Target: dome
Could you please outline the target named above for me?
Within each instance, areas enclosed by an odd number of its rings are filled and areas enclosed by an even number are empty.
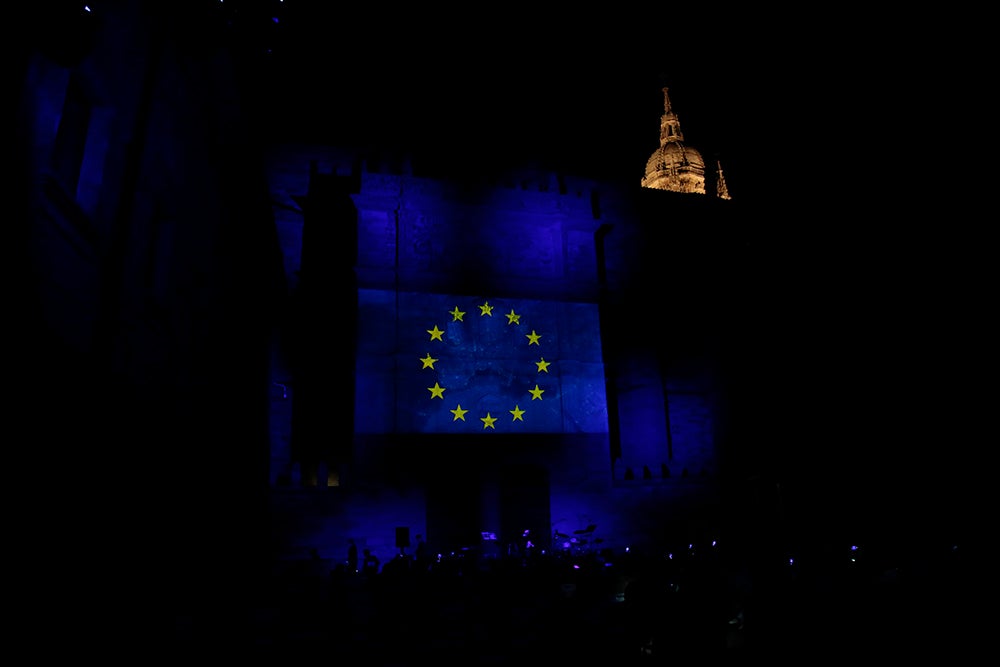
[[[704,171],[705,165],[703,157],[699,151],[680,142],[674,142],[659,147],[651,156],[647,162],[646,169],[647,174],[664,171],[673,172],[696,169]]]
[[[704,175],[705,171],[705,163],[700,151],[676,141],[664,144],[655,150],[647,162],[642,185],[644,187],[682,192],[690,192],[705,193]]]
[[[661,117],[660,144],[647,161],[644,175],[641,183],[642,187],[680,192],[705,194],[705,163],[700,151],[685,144],[678,117],[672,110],[667,88],[664,88],[664,113]]]
[[[651,155],[646,165],[646,177],[661,173],[665,175],[695,171],[702,175],[704,174],[705,164],[703,157],[699,151],[680,142],[673,142],[661,146]]]

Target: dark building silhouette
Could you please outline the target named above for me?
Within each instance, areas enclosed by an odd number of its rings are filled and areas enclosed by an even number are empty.
[[[340,552],[362,523],[373,548],[391,547],[392,526],[407,525],[439,550],[470,545],[481,532],[551,534],[597,523],[610,547],[667,538],[667,524],[718,505],[731,437],[730,385],[740,351],[733,334],[749,278],[746,227],[736,201],[700,189],[670,192],[614,182],[528,167],[421,173],[420,158],[317,145],[286,145],[255,135],[254,58],[220,38],[230,17],[208,13],[197,22],[126,3],[98,13],[64,10],[58,34],[46,27],[26,57],[19,138],[24,159],[26,339],[33,344],[48,401],[32,402],[52,457],[72,461],[73,478],[89,485],[130,484],[130,506],[150,505],[137,534],[155,542],[180,543],[160,532],[165,525],[230,551],[257,539],[288,553],[320,546]],[[460,435],[397,420],[407,407],[395,397],[398,367],[381,363],[401,350],[364,347],[385,324],[364,319],[380,298],[403,294],[469,300],[484,299],[556,313],[562,339],[543,378],[558,378],[546,426]],[[698,481],[627,470],[704,469]],[[224,509],[235,534],[223,536],[205,501]],[[104,445],[82,449],[68,435],[91,432]],[[277,537],[260,529],[260,516],[278,517]],[[49,406],[72,411],[68,419],[47,419]],[[399,304],[377,311],[399,322]],[[671,128],[680,126],[665,97]]]
[[[12,407],[24,426],[25,444],[11,458],[41,493],[22,492],[39,509],[22,514],[15,525],[32,578],[25,618],[46,619],[82,648],[84,641],[125,649],[100,631],[101,626],[151,641],[180,633],[228,635],[248,592],[247,578],[267,551],[268,363],[271,336],[283,293],[281,265],[259,143],[247,131],[256,122],[243,113],[241,73],[211,24],[127,2],[90,12],[74,3],[38,6],[19,25],[25,34],[16,58],[19,85],[11,105],[18,121],[10,127],[14,172],[11,262],[11,319],[17,321],[13,369],[21,384]],[[108,612],[102,620],[94,616],[96,603]]]

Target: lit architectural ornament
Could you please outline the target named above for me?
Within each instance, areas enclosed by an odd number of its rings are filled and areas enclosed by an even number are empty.
[[[659,146],[648,159],[641,183],[642,187],[683,193],[706,194],[705,173],[705,162],[701,152],[685,143],[678,116],[672,109],[667,87],[663,87],[664,112],[661,117]],[[720,165],[717,160],[716,196],[723,199],[730,199]]]
[[[716,196],[721,199],[727,200],[731,200],[723,173],[721,162],[717,160],[716,163],[717,172],[716,191]]]

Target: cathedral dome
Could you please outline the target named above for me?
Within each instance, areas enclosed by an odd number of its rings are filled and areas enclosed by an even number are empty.
[[[646,163],[645,174],[642,185],[648,187],[686,192],[705,192],[704,184],[705,162],[699,150],[678,141],[663,144],[655,150]]]
[[[705,165],[704,158],[698,150],[685,144],[678,116],[673,112],[667,88],[663,88],[664,100],[664,113],[661,117],[660,128],[660,144],[647,161],[644,175],[641,182],[642,187],[688,193],[705,194]]]

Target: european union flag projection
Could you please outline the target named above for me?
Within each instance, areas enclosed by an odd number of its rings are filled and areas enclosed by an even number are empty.
[[[359,433],[607,433],[607,413],[597,307],[593,304],[432,294],[360,290],[355,427]]]

